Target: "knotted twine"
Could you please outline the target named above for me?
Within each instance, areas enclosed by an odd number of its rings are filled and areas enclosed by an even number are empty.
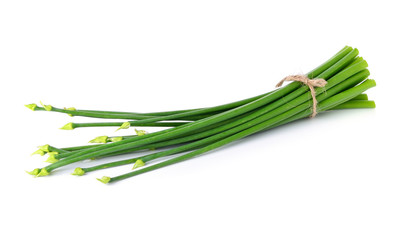
[[[316,93],[314,87],[323,87],[327,84],[326,80],[321,78],[315,79],[311,79],[304,75],[289,75],[281,80],[276,86],[277,87],[281,87],[284,82],[287,81],[295,81],[300,82],[308,86],[309,87],[312,98],[313,104],[311,118],[315,117],[317,113],[317,106]]]

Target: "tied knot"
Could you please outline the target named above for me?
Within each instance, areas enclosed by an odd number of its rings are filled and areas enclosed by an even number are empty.
[[[326,80],[321,78],[317,79],[311,79],[304,75],[291,75],[282,79],[276,86],[277,87],[281,87],[284,82],[287,81],[295,81],[300,82],[308,86],[309,87],[313,102],[312,113],[310,117],[312,118],[316,116],[317,112],[317,105],[318,103],[316,99],[316,93],[314,87],[323,87],[327,84]]]

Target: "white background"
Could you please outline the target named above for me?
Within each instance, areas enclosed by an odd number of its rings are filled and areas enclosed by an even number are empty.
[[[14,1],[0,2],[1,154],[0,236],[4,239],[402,239],[402,168],[400,148],[401,125],[399,97],[402,39],[400,33],[402,19],[397,1],[114,1]],[[289,74],[306,73],[346,45],[357,47],[368,62],[370,71],[379,86],[368,91],[369,97],[376,101],[377,109],[335,111],[327,113],[254,136],[200,157],[111,185],[103,185],[94,179],[104,175],[113,176],[130,171],[131,165],[97,172],[76,178],[68,174],[77,166],[90,166],[88,162],[66,167],[45,178],[33,178],[23,171],[45,166],[43,157],[29,156],[38,145],[49,144],[62,147],[85,144],[91,138],[102,135],[113,135],[115,128],[77,129],[71,132],[57,129],[69,121],[85,122],[91,119],[69,117],[61,114],[29,111],[23,104],[43,102],[59,107],[147,112],[212,106],[253,96],[272,90],[277,81]],[[132,134],[132,129],[120,133]]]

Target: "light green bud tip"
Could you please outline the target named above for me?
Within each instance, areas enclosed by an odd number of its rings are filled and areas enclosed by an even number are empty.
[[[51,163],[55,163],[59,161],[55,156],[56,155],[50,155],[45,162]]]
[[[108,141],[108,136],[100,136],[98,137],[97,137],[89,141],[89,143],[107,143]]]
[[[35,111],[37,106],[36,104],[28,104],[24,106],[26,106],[26,107],[33,111]]]
[[[133,169],[139,168],[145,166],[145,163],[140,159],[138,159],[133,166],[132,170]]]
[[[49,144],[45,144],[47,145],[39,146],[38,148],[43,151],[46,152],[50,152],[49,147],[50,147]]]
[[[52,110],[52,106],[51,105],[47,105],[43,104],[40,100],[40,103],[46,111],[51,111]]]
[[[64,106],[64,110],[74,111],[78,110],[77,109],[73,107],[65,108]],[[68,113],[69,116],[73,117],[73,115]]]
[[[106,176],[101,177],[103,178],[98,178],[96,179],[105,184],[107,184],[111,179],[111,178]]]
[[[35,176],[39,174],[40,170],[41,169],[37,168],[32,171],[26,171],[28,174],[33,175]]]
[[[144,130],[139,130],[135,129],[136,134],[139,136],[143,136],[144,135],[148,133]]]
[[[49,175],[49,172],[44,168],[42,168],[40,172],[38,172],[40,173],[36,175],[36,177],[40,177]]]
[[[71,122],[69,123],[68,123],[59,129],[66,130],[73,130],[74,128],[73,123]]]
[[[41,155],[39,156],[43,156],[47,153],[46,152],[40,149],[37,150],[31,154],[31,156],[37,154]]]
[[[106,139],[111,142],[116,142],[124,140],[123,139],[123,137],[113,137]]]
[[[128,122],[124,122],[116,131],[120,130],[121,129],[128,129],[130,127],[130,123]]]
[[[73,171],[72,175],[81,176],[85,174],[85,172],[82,168],[78,167],[76,169],[75,167],[74,173]]]

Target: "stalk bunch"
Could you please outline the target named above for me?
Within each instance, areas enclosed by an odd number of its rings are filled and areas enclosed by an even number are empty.
[[[128,164],[133,164],[133,171],[118,176],[97,178],[104,183],[115,182],[192,158],[258,132],[267,130],[300,119],[309,117],[312,113],[312,97],[308,87],[298,82],[293,82],[285,86],[257,96],[218,106],[194,109],[144,113],[92,110],[84,110],[73,108],[58,108],[48,105],[39,106],[35,104],[25,105],[33,111],[47,111],[63,113],[74,116],[120,120],[119,122],[68,123],[61,128],[65,130],[72,130],[76,128],[95,127],[119,127],[118,130],[133,127],[161,127],[168,128],[150,133],[136,129],[136,134],[127,136],[102,136],[94,138],[88,145],[61,148],[48,145],[41,146],[35,153],[49,156],[47,160],[50,164],[45,167],[35,169],[29,173],[38,177],[47,175],[59,168],[88,159],[96,159],[137,152],[143,152],[143,156],[98,164],[94,163],[91,167],[76,168],[72,174],[79,176],[95,171]],[[327,80],[325,87],[319,87],[315,88],[318,112],[340,109],[367,108],[375,108],[375,103],[369,100],[364,92],[376,85],[375,80],[369,79],[368,63],[360,56],[357,49],[346,46],[331,58],[307,74],[309,79],[320,78]],[[161,157],[165,160],[158,161]]]

